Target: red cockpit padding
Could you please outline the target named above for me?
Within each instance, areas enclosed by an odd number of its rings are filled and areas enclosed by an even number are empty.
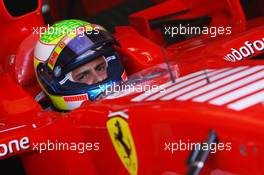
[[[32,34],[23,40],[17,51],[17,55],[16,53],[14,64],[15,64],[15,72],[17,81],[20,85],[25,86],[31,86],[36,80],[34,69],[33,61],[34,53],[34,48],[36,44],[39,37],[38,35],[34,35]]]
[[[15,17],[10,14],[5,6],[4,1],[0,1],[0,31],[1,35],[0,50],[0,64],[4,64],[2,63],[7,62],[10,61],[5,59],[9,59],[11,55],[15,54],[16,51],[20,44],[24,39],[24,38],[28,36],[34,32],[34,28],[36,28],[44,25],[44,23],[43,18],[41,14],[42,0],[38,0],[38,5],[37,9],[31,12],[29,12],[20,16]]]
[[[43,17],[41,13],[42,4],[42,0],[38,0],[38,5],[35,10],[23,13],[19,16],[12,16],[11,12],[8,10],[7,6],[4,1],[0,1],[0,31],[1,35],[0,50],[0,73],[8,73],[12,79],[24,89],[30,93],[30,95],[34,96],[38,90],[32,90],[38,88],[34,73],[33,64],[33,50],[39,35],[36,31],[44,25]],[[21,6],[24,5],[21,1]]]
[[[33,34],[31,34],[23,40],[17,49],[15,53],[15,54],[9,56],[9,57],[5,63],[4,68],[4,72],[8,72],[15,81],[25,90],[30,94],[34,96],[40,91],[35,74],[34,69],[33,61],[34,53],[34,49],[38,39],[39,39],[39,35]]]

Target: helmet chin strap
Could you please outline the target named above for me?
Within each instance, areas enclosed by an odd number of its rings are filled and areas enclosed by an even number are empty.
[[[72,72],[70,72],[66,74],[64,79],[62,79],[59,83],[60,85],[64,84],[67,80],[71,80],[70,81],[74,82],[72,75]]]
[[[67,73],[67,75],[69,78],[68,79],[73,82],[74,82],[74,80],[72,76],[72,72],[68,72],[70,73]]]

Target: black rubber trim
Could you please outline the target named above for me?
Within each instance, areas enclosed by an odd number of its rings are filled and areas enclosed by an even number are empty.
[[[38,0],[23,0],[23,2],[20,1],[22,0],[3,0],[5,6],[9,14],[14,17],[18,17],[34,11],[38,8]]]

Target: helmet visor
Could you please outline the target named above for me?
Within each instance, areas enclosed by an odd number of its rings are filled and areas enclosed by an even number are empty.
[[[64,69],[64,73],[68,73],[65,71],[69,71],[69,70],[73,65],[78,66],[80,66],[78,64],[84,60],[82,59],[88,59],[94,55],[95,53],[96,55],[97,50],[102,48],[103,47],[111,46],[112,44],[116,43],[115,39],[112,36],[112,35],[104,31],[101,31],[97,34],[89,34],[79,35],[69,42],[62,51],[57,59],[58,61],[56,65],[61,67]]]

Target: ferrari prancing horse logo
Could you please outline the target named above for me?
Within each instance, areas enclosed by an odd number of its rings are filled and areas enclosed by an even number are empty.
[[[123,164],[130,174],[131,175],[137,175],[138,167],[137,156],[135,147],[132,135],[129,128],[127,121],[120,116],[120,117],[118,115],[111,117],[107,122],[107,127],[111,140],[118,155]]]

